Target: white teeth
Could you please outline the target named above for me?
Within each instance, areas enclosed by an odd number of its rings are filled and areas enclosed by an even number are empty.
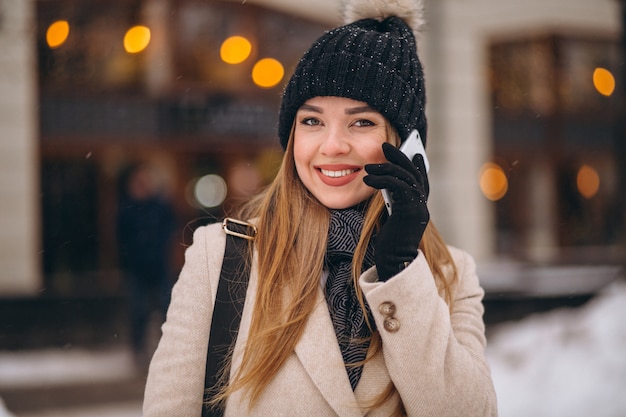
[[[326,176],[336,178],[344,176],[349,175],[357,171],[356,169],[350,169],[335,171],[333,171],[321,169],[322,174]]]

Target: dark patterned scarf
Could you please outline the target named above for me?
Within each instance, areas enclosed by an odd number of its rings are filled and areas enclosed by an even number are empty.
[[[341,210],[332,210],[328,235],[328,244],[326,256],[326,267],[329,273],[326,283],[326,299],[343,358],[353,391],[361,378],[362,366],[349,365],[365,360],[369,342],[365,340],[370,334],[363,311],[357,299],[356,293],[351,274],[352,269],[351,264],[363,225],[363,212],[357,208],[352,208]],[[374,264],[373,246],[370,242],[362,267],[363,272]],[[366,303],[367,313],[372,326],[374,322],[368,305]]]

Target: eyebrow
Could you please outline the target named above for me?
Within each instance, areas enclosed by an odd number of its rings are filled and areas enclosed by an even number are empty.
[[[309,105],[307,104],[303,104],[300,108],[299,110],[309,111],[322,114],[322,109],[316,106]]]
[[[345,114],[352,115],[361,113],[374,112],[376,111],[371,107],[369,106],[363,106],[359,107],[349,108],[345,110]]]
[[[362,106],[358,107],[349,108],[345,109],[345,114],[350,115],[369,112],[376,112],[373,108],[369,106]],[[301,110],[309,111],[317,113],[322,114],[323,112],[322,108],[308,104],[304,104],[300,107],[300,111]]]

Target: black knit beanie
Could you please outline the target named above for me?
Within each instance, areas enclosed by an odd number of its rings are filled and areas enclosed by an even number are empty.
[[[286,149],[296,113],[302,104],[311,98],[319,96],[339,96],[365,102],[385,117],[400,135],[401,140],[405,140],[413,129],[417,129],[425,143],[426,137],[425,96],[423,70],[417,52],[415,38],[411,28],[400,18],[393,16],[381,20],[367,18],[328,31],[316,41],[301,59],[283,93],[279,117],[278,135],[282,148]]]

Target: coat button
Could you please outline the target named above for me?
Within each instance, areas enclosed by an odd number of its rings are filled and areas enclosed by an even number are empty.
[[[390,302],[382,302],[379,307],[379,311],[382,315],[386,317],[390,317],[394,315],[396,311],[396,307],[394,303]]]
[[[395,333],[399,330],[400,324],[398,320],[394,318],[386,318],[384,321],[384,326],[385,330],[391,333]]]

